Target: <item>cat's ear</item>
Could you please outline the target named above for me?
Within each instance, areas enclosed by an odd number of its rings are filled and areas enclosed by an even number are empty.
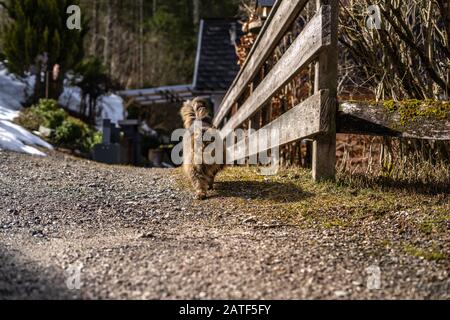
[[[192,100],[188,100],[183,102],[183,107],[193,106],[192,105]]]

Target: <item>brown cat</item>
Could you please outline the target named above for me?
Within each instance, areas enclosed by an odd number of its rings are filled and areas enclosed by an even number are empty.
[[[202,163],[205,161],[194,161],[194,155],[203,153],[203,151],[211,142],[194,143],[195,139],[200,138],[206,133],[210,135],[218,136],[218,130],[212,124],[212,120],[209,114],[208,107],[208,103],[205,99],[199,98],[195,98],[194,100],[185,102],[181,110],[181,115],[184,123],[184,127],[189,130],[184,139],[183,158],[183,165],[185,173],[191,181],[196,193],[195,198],[201,200],[206,199],[207,191],[213,189],[214,180],[216,175],[225,165],[218,163],[208,164]],[[202,150],[193,150],[196,148],[202,148]]]

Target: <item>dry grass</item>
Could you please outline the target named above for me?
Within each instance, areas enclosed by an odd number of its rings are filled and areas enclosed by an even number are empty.
[[[449,168],[436,169],[433,174],[437,181],[434,185],[430,178],[425,179],[419,171],[419,178],[405,177],[398,180],[394,178],[381,175],[366,176],[343,173],[338,174],[337,181],[333,182],[314,183],[311,178],[310,171],[298,168],[292,169],[283,169],[278,175],[270,177],[264,177],[258,174],[255,168],[232,167],[227,169],[219,175],[216,185],[217,196],[234,198],[238,201],[256,200],[260,205],[282,209],[270,211],[277,218],[281,218],[290,223],[297,223],[309,217],[331,225],[349,224],[356,218],[363,218],[368,216],[376,218],[400,211],[411,211],[418,210],[435,212],[437,216],[450,213],[450,185],[443,176],[439,177],[439,173],[447,172]]]
[[[340,229],[350,229],[355,228],[355,232],[381,233],[380,247],[385,242],[399,242],[393,239],[399,234],[407,234],[409,239],[395,244],[407,254],[432,260],[444,260],[450,255],[442,253],[448,251],[448,227],[450,223],[450,188],[448,170],[444,165],[432,168],[424,167],[416,172],[415,179],[413,174],[402,175],[400,171],[395,176],[389,177],[382,173],[369,175],[351,175],[343,172],[339,173],[335,182],[314,183],[311,178],[310,170],[298,168],[282,169],[277,176],[266,177],[259,175],[257,168],[239,167],[228,168],[218,175],[214,190],[208,201],[213,205],[219,205],[224,201],[230,201],[248,214],[268,223],[275,220],[283,224],[297,226],[301,228]],[[384,236],[383,224],[392,229]],[[429,249],[430,242],[437,242],[436,249]],[[189,187],[185,181],[180,183],[185,187]],[[374,225],[381,230],[373,231]]]
[[[366,171],[366,173],[351,174],[349,171],[339,171],[338,174],[337,182],[344,185],[353,186],[361,188],[370,188],[380,190],[400,190],[432,195],[446,194],[450,193],[450,165],[443,162],[433,164],[427,161],[412,161],[404,159],[387,164],[383,167],[380,167],[373,171]]]

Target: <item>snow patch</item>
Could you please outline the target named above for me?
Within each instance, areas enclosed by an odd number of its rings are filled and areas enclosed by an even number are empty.
[[[31,144],[30,141],[38,138],[34,136],[32,139],[28,140],[26,135],[20,135],[18,136],[14,134],[17,133],[17,130],[10,130],[11,123],[2,119],[0,122],[0,150],[8,150],[17,152],[26,153],[32,155],[42,156],[46,156],[46,154],[31,146],[24,144],[26,143]],[[28,132],[29,135],[33,136],[32,134]]]
[[[110,119],[112,123],[118,124],[118,122],[124,120],[125,116],[124,103],[123,99],[119,96],[114,94],[110,94],[99,99],[99,105],[102,111],[101,116],[102,119]]]
[[[18,116],[23,103],[24,103],[28,94],[33,86],[34,81],[34,77],[27,77],[23,82],[13,75],[8,73],[4,67],[0,62],[0,150],[8,150],[40,156],[46,156],[46,154],[32,146],[39,146],[53,151],[53,147],[45,141],[34,135],[22,127],[13,123],[12,120]]]
[[[6,109],[15,110],[20,110],[24,101],[25,103],[25,96],[26,92],[27,84],[21,81],[14,76],[8,73],[6,69],[0,69],[0,106]]]
[[[0,120],[6,120],[11,121],[19,115],[19,111],[8,109],[4,107],[0,104]],[[1,97],[1,92],[0,95]]]
[[[0,61],[0,149],[15,151],[34,155],[45,156],[45,154],[32,146],[39,146],[50,150],[54,150],[52,146],[43,140],[18,125],[11,122],[18,116],[22,105],[31,94],[36,80],[35,76],[28,76],[24,79],[20,79],[8,72],[4,65]],[[112,123],[117,123],[125,118],[125,112],[123,100],[120,96],[113,94],[109,94],[99,99],[98,103],[98,107],[101,112],[97,120],[98,128],[101,128],[102,119],[110,119]],[[72,111],[79,112],[81,101],[81,88],[69,85],[69,80],[66,80],[64,90],[59,99],[59,104]]]
[[[97,107],[101,112],[100,117],[97,118],[97,127],[101,128],[103,118],[104,119],[110,119],[112,123],[118,124],[118,122],[124,120],[125,116],[124,101],[120,96],[114,94],[110,94],[99,98]],[[64,90],[59,99],[59,104],[63,106],[69,110],[76,112],[80,112],[81,96],[82,96],[81,89],[77,87],[65,85]]]
[[[63,106],[67,109],[74,112],[79,112],[80,110],[81,98],[81,90],[79,87],[69,86],[65,85],[63,93],[60,95],[58,103],[62,106]]]

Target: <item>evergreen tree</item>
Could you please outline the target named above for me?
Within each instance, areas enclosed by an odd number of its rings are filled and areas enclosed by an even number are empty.
[[[237,16],[239,0],[162,0],[126,1],[80,0],[84,13],[88,18],[91,26],[86,43],[86,48],[92,56],[99,57],[105,65],[110,76],[115,79],[125,88],[133,88],[185,83],[192,81],[197,45],[197,40],[199,25],[199,19],[208,18],[228,18]]]
[[[35,93],[32,102],[46,96],[46,82],[49,82],[48,93],[49,98],[57,99],[62,91],[65,71],[72,69],[84,56],[83,39],[87,31],[86,23],[81,14],[81,30],[70,30],[65,23],[69,17],[67,9],[70,5],[79,4],[77,0],[0,0],[0,5],[5,8],[9,18],[3,26],[2,35],[3,50],[6,57],[9,70],[20,75],[30,71],[38,75],[35,87]],[[52,71],[55,65],[59,65],[59,72],[53,75]]]
[[[97,110],[98,100],[110,90],[116,88],[113,82],[108,76],[106,68],[98,57],[90,57],[83,60],[75,69],[75,75],[72,81],[72,84],[79,87],[82,92],[81,102],[79,114],[82,118],[86,119],[91,125],[95,125],[96,113],[102,110]]]

